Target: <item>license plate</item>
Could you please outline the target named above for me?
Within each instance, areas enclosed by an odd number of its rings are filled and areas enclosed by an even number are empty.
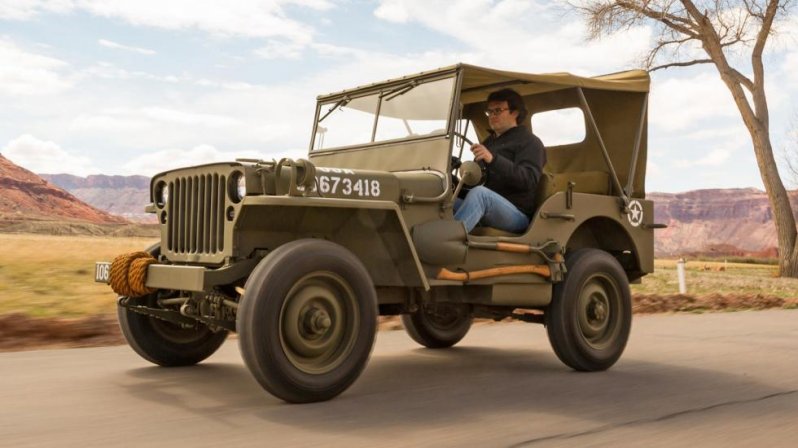
[[[103,283],[109,283],[109,279],[110,273],[111,263],[105,262],[96,262],[95,267],[95,281]]]

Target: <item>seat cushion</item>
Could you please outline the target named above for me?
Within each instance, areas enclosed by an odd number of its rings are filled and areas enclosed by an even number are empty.
[[[511,237],[516,237],[521,235],[517,234],[495,228],[491,227],[479,226],[473,229],[470,233],[471,235],[480,236],[491,236],[496,237],[500,236]]]

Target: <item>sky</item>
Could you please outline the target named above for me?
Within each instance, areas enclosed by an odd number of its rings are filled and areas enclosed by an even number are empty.
[[[461,62],[529,73],[568,72],[589,77],[638,67],[640,56],[649,48],[654,31],[642,25],[598,41],[587,41],[583,19],[566,11],[559,2],[540,0],[233,0],[0,0],[0,154],[36,173],[148,175],[176,167],[241,158],[307,157],[317,95]],[[649,110],[649,146],[646,191],[677,192],[708,188],[763,188],[749,137],[731,97],[712,65],[653,72]],[[771,115],[771,137],[779,161],[796,150],[793,100],[798,92],[798,19],[787,17],[765,55]],[[795,186],[786,170],[782,170],[789,188]]]

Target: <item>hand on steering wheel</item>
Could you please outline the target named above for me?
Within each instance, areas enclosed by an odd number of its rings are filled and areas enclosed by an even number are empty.
[[[482,181],[479,185],[484,184],[487,176],[487,163],[483,160],[477,160],[476,163],[478,163],[482,170]],[[466,143],[472,147],[475,143],[463,134],[456,131],[453,131],[452,135],[461,139]],[[452,156],[452,168],[453,170],[452,175],[455,176],[456,170],[463,164],[459,157]]]
[[[453,131],[452,135],[461,139],[470,146],[474,146],[476,144],[463,134],[456,131]],[[475,161],[483,168],[483,172],[487,167],[487,163],[483,160],[479,160]],[[461,163],[460,158],[453,156],[453,162],[455,158]],[[456,167],[459,168],[459,165]]]

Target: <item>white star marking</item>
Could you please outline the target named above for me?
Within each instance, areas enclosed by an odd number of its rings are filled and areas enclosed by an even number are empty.
[[[640,225],[642,221],[643,215],[642,205],[637,201],[632,201],[629,206],[630,214],[629,212],[628,219],[630,224],[636,227]]]

